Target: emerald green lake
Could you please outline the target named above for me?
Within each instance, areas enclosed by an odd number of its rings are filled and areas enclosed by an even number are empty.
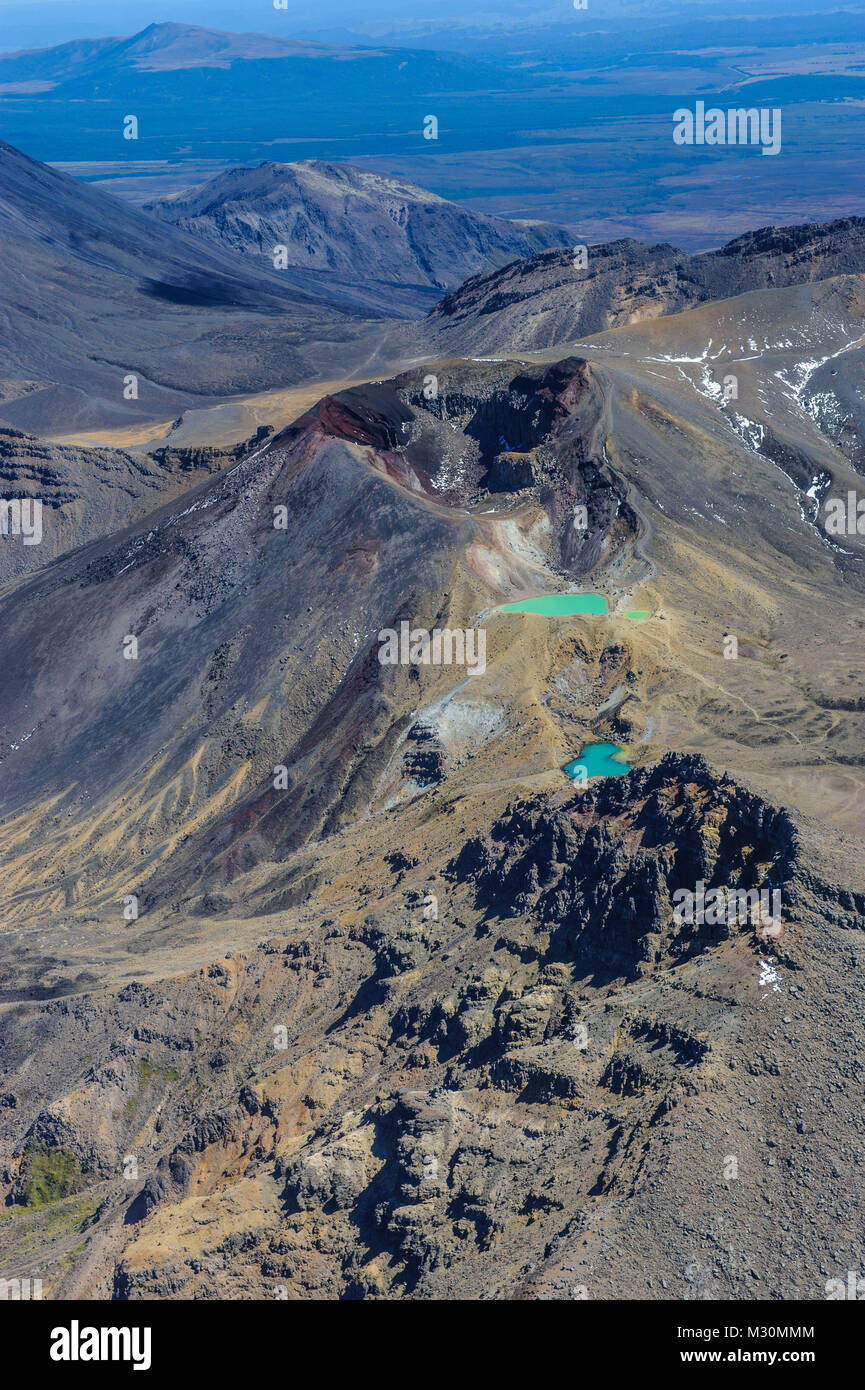
[[[631,770],[631,765],[624,761],[615,760],[614,756],[625,751],[621,746],[609,743],[587,744],[579,756],[565,766],[564,772],[573,778],[579,768],[584,768],[587,777],[623,775]]]
[[[594,593],[583,594],[547,595],[506,604],[499,607],[498,612],[521,612],[551,616],[560,616],[583,613],[602,615],[608,613],[607,599],[602,595]]]

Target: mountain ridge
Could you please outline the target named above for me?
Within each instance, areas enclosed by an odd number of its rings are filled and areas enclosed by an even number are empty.
[[[229,169],[199,187],[146,204],[144,209],[208,241],[248,254],[271,258],[277,246],[283,247],[286,264],[341,274],[346,278],[429,286],[440,290],[452,288],[484,268],[508,262],[547,247],[570,245],[571,234],[550,224],[513,222],[472,212],[399,177],[377,174],[349,164],[308,160],[288,164],[266,161],[254,168]]]
[[[300,56],[335,56],[352,52],[348,45],[320,43],[252,32],[237,32],[211,29],[205,26],[168,22],[152,23],[134,34],[93,39],[75,40],[56,46],[0,53],[0,92],[14,90],[17,81],[48,80],[55,86],[82,76],[98,75],[100,67],[106,60],[117,61],[135,71],[152,72],[191,67],[226,67],[233,61]]]
[[[759,288],[776,288],[865,271],[865,218],[847,217],[826,223],[762,228],[742,235],[714,251],[689,254],[664,243],[650,247],[629,239],[586,248],[585,267],[580,257],[550,251],[469,281],[430,310],[427,323],[432,350],[447,349],[458,342],[480,352],[546,349],[615,327],[679,312],[695,305],[728,298]]]

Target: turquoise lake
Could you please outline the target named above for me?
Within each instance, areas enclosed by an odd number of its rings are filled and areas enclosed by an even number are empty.
[[[578,768],[585,768],[586,777],[623,775],[632,769],[629,763],[615,759],[614,755],[621,754],[624,750],[621,746],[609,743],[587,744],[579,756],[566,765],[564,770],[567,775],[574,777]]]
[[[602,615],[608,613],[607,599],[603,595],[592,593],[582,594],[546,595],[502,605],[497,611],[502,612],[521,612],[551,616],[561,616],[583,613]]]

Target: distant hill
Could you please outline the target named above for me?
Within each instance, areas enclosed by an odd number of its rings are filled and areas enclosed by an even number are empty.
[[[147,205],[148,211],[212,243],[271,261],[275,245],[286,246],[288,265],[336,273],[349,280],[389,282],[451,289],[478,273],[542,251],[571,245],[571,234],[546,222],[524,223],[474,213],[404,180],[345,165],[310,160],[287,164],[268,162],[256,167],[230,170],[196,188]]]
[[[228,33],[172,23],[153,24],[131,37],[76,41],[48,49],[0,55],[0,113],[6,138],[49,160],[188,158],[190,154],[218,155],[226,163],[271,156],[275,141],[300,153],[329,157],[367,148],[366,132],[380,132],[386,141],[427,154],[437,147],[422,134],[425,115],[435,113],[442,123],[441,141],[449,128],[466,124],[456,105],[467,100],[475,110],[483,92],[502,91],[509,98],[528,87],[528,78],[499,69],[480,58],[423,50],[310,43],[265,35]],[[123,138],[123,119],[132,112],[140,121],[137,140]],[[69,119],[68,103],[75,103],[75,121]],[[299,151],[297,141],[314,147]]]
[[[430,315],[427,326],[435,351],[492,352],[544,349],[614,327],[671,314],[708,301],[724,299],[753,290],[794,285],[865,271],[865,218],[851,217],[825,223],[779,228],[768,227],[748,233],[711,252],[690,255],[665,244],[648,247],[629,239],[588,248],[585,270],[572,252],[551,251],[473,279],[442,300]]]
[[[178,23],[153,23],[134,36],[76,40],[55,47],[0,54],[0,92],[8,92],[20,84],[26,84],[26,90],[36,90],[31,83],[39,83],[42,90],[86,77],[103,80],[118,71],[162,72],[196,68],[228,68],[233,62],[292,57],[316,57],[335,58],[353,52],[348,46],[305,42],[289,38],[252,33],[231,33]]]

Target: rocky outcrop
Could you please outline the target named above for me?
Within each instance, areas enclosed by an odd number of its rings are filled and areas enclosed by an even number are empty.
[[[700,881],[708,894],[716,886],[749,889],[783,885],[784,901],[790,906],[796,900],[797,837],[789,816],[730,783],[718,779],[703,758],[669,754],[658,764],[623,778],[602,780],[566,807],[552,813],[542,800],[513,807],[482,836],[469,841],[448,868],[456,882],[475,884],[479,902],[493,918],[533,914],[543,930],[553,933],[556,952],[581,970],[603,976],[643,974],[648,967],[684,959],[730,933],[728,923],[679,924],[674,920],[674,895],[677,889],[692,891]]]
[[[110,1027],[95,1003],[51,1004],[45,1020],[63,1039],[93,1051],[92,1076],[108,1084],[105,1051],[119,1027],[133,1033],[129,1051],[171,1056],[173,1083],[142,1100],[135,1145],[150,1171],[131,1196],[107,1166],[76,1165],[71,1196],[48,1190],[51,1200],[85,1201],[88,1241],[113,1232],[104,1278],[114,1298],[398,1298],[523,1297],[570,1298],[576,1283],[599,1297],[688,1295],[695,1258],[707,1289],[739,1299],[753,1295],[756,1251],[764,1289],[796,1297],[820,1296],[821,1270],[854,1206],[843,1179],[854,1161],[860,1079],[853,1055],[837,1054],[836,1038],[855,1028],[856,987],[844,964],[865,900],[827,879],[790,814],[715,771],[701,756],[670,754],[659,762],[566,798],[534,795],[513,804],[465,844],[433,881],[427,856],[391,851],[362,918],[350,907],[286,939],[275,938],[152,990],[130,983],[112,997]],[[769,878],[783,886],[783,935],[766,942],[751,924],[681,924],[670,911],[671,893],[696,878],[744,886]],[[76,1101],[76,1125],[40,1123],[30,1134],[43,1152],[80,1145],[87,1111]],[[840,1175],[836,1216],[814,1216],[809,1193],[827,1177],[830,1160]],[[210,1047],[186,1049],[191,1017],[201,1020]],[[829,1101],[818,1113],[807,1101],[819,1077]],[[235,1101],[204,1110],[200,1097],[221,1092]],[[424,915],[434,885],[436,915]]]

